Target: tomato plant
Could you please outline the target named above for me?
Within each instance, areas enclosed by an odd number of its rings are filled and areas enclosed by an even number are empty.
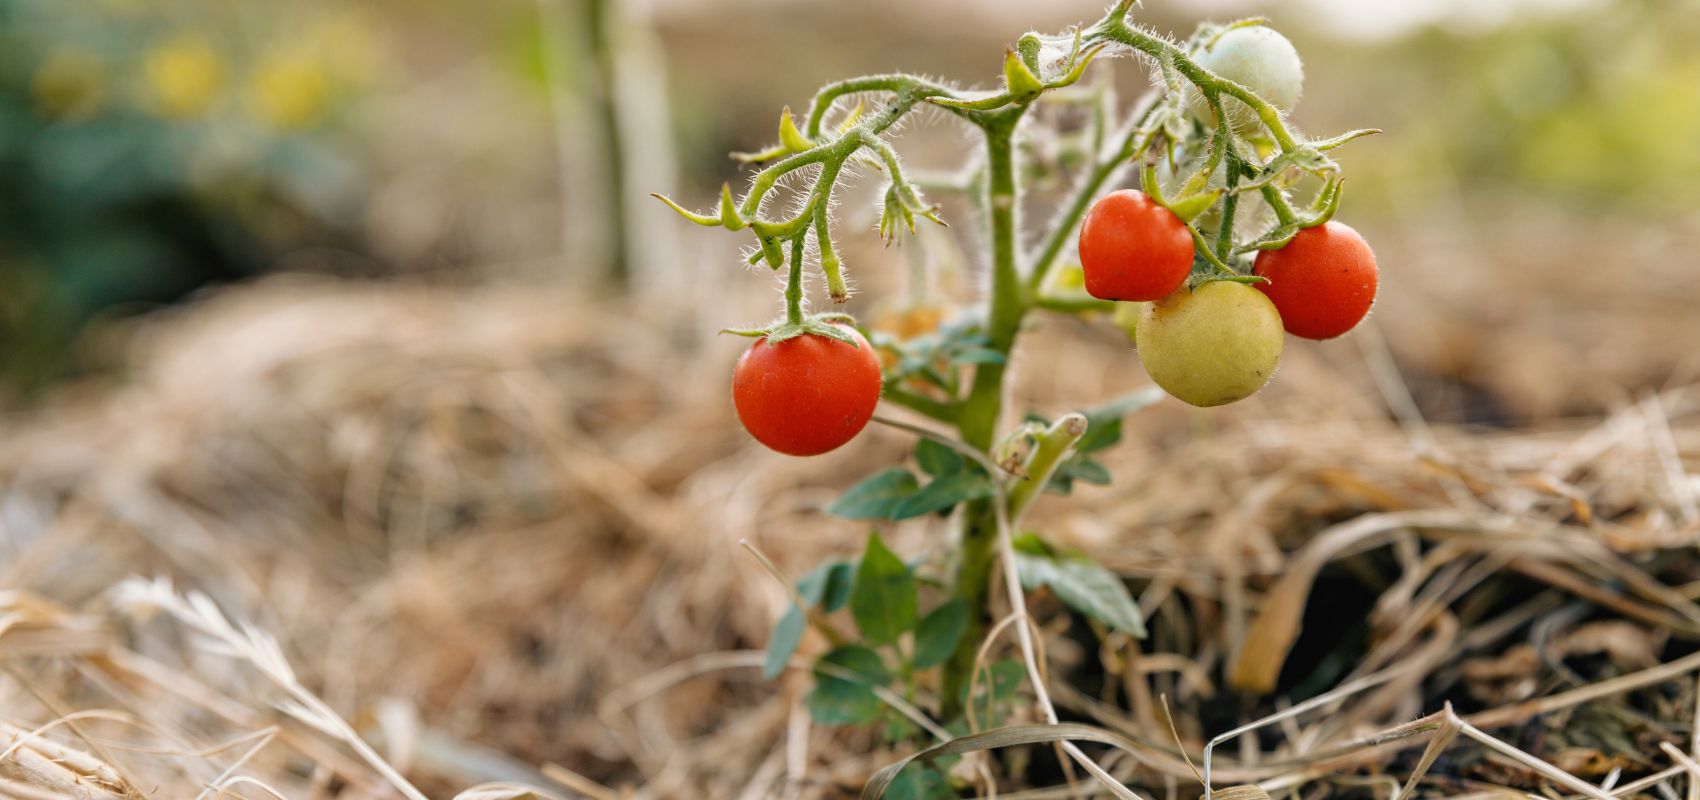
[[[723,184],[716,207],[700,214],[660,197],[687,220],[750,235],[747,263],[788,271],[782,316],[766,326],[728,331],[762,339],[746,353],[734,376],[739,416],[759,440],[785,453],[823,452],[855,435],[877,401],[910,413],[909,420],[877,419],[919,437],[907,463],[876,472],[844,492],[826,512],[880,526],[903,520],[948,518],[956,531],[942,557],[908,562],[888,550],[876,529],[857,562],[830,562],[789,585],[795,603],[774,628],[765,665],[772,676],[792,665],[808,627],[827,645],[815,658],[808,710],[823,725],[881,725],[887,741],[947,740],[1008,718],[1026,690],[1045,723],[1057,723],[1028,624],[999,625],[1022,644],[1020,662],[987,662],[994,568],[1001,566],[1013,622],[1025,616],[1025,591],[1045,587],[1101,635],[1144,636],[1143,618],[1127,586],[1110,570],[1021,528],[1037,497],[1114,479],[1098,455],[1120,441],[1123,419],[1158,396],[1147,390],[1055,418],[1011,415],[1006,407],[1010,358],[1030,313],[1061,313],[1103,320],[1133,338],[1156,386],[1195,406],[1221,405],[1250,395],[1271,379],[1281,354],[1287,291],[1333,303],[1302,266],[1260,275],[1252,268],[1312,252],[1340,205],[1340,169],[1329,153],[1370,129],[1317,140],[1298,135],[1285,121],[1302,88],[1303,68],[1287,39],[1256,21],[1204,26],[1180,42],[1130,23],[1134,0],[1121,0],[1098,21],[1056,35],[1026,34],[1004,53],[999,88],[975,91],[902,72],[851,78],[820,88],[801,115],[781,112],[776,144],[739,156],[757,167],[742,194]],[[808,311],[806,281],[812,272],[834,305],[850,299],[830,213],[847,170],[879,176],[879,236],[892,241],[943,215],[907,172],[889,134],[906,116],[930,107],[976,134],[981,151],[956,181],[930,181],[932,192],[956,192],[977,211],[979,251],[986,255],[977,303],[951,311],[911,297],[921,324],[881,324],[861,339],[847,314]],[[882,770],[864,796],[955,797],[964,778],[949,771],[948,757]],[[1152,69],[1153,89],[1128,108],[1118,104],[1107,81],[1077,85],[1097,58],[1136,57]],[[1020,188],[1051,177],[1069,188],[1042,229],[1020,223],[1036,202]],[[1319,188],[1306,204],[1294,192],[1308,175]],[[1063,752],[1093,771],[1091,759],[1065,742]],[[774,200],[780,185],[794,190],[794,203]],[[1056,124],[1083,109],[1085,125]],[[1068,158],[1027,158],[1042,149]]]
[[[1370,312],[1378,287],[1378,270],[1373,252],[1366,241],[1352,228],[1336,220],[1300,231],[1283,247],[1258,253],[1254,263],[1255,274],[1267,280],[1257,286],[1275,303],[1288,332],[1300,337],[1319,340],[1337,337],[1354,328]]]
[[[1084,274],[1084,289],[1095,298],[1118,301],[1152,301],[1170,294],[1184,282],[1191,272],[1194,253],[1192,237],[1185,224],[1174,212],[1157,204],[1138,190],[1122,189],[1111,193],[1098,200],[1084,218],[1079,238],[1078,250]]]
[[[881,367],[872,347],[861,334],[845,326],[850,342],[811,333],[777,341],[764,337],[753,344],[740,359],[734,372],[733,398],[741,423],[759,441],[778,452],[798,456],[818,455],[838,448],[862,430],[874,413],[881,391]]]

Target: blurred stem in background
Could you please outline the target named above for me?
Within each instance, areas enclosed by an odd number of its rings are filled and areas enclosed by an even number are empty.
[[[630,256],[628,244],[628,217],[625,206],[625,154],[617,85],[620,58],[613,27],[620,22],[617,0],[579,0],[582,12],[583,32],[588,44],[585,52],[591,67],[586,73],[594,83],[592,100],[604,158],[598,160],[601,166],[607,217],[603,230],[608,232],[604,253],[607,276],[611,284],[624,288],[630,281]]]
[[[538,0],[545,67],[556,126],[562,217],[561,244],[563,261],[569,269],[600,268],[604,283],[621,292],[631,287],[634,274],[659,265],[669,249],[670,236],[651,242],[652,232],[636,235],[634,209],[648,197],[633,187],[664,184],[675,177],[664,65],[645,6],[618,0]],[[582,76],[573,87],[568,76]],[[582,257],[588,248],[595,260]]]

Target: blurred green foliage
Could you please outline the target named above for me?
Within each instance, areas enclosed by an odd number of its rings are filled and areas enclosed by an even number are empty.
[[[1639,213],[1691,209],[1700,198],[1700,52],[1700,16],[1694,3],[1681,0],[1614,0],[1567,14],[1531,17],[1485,33],[1430,29],[1372,51],[1354,50],[1341,59],[1370,67],[1344,73],[1356,83],[1356,101],[1387,106],[1376,114],[1388,131],[1383,154],[1353,174],[1355,180],[1380,183],[1383,190],[1435,201],[1462,191],[1511,189],[1581,209]]]
[[[348,140],[335,135],[337,117],[373,75],[379,50],[359,17],[308,4],[146,3],[133,0],[90,0],[76,3],[0,2],[0,212],[0,383],[25,392],[64,372],[74,335],[90,318],[104,310],[169,301],[197,288],[261,270],[284,249],[302,242],[333,242],[344,233],[339,220],[359,193],[361,162]]]

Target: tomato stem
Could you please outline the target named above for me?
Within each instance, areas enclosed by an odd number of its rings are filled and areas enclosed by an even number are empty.
[[[1241,161],[1237,149],[1230,138],[1225,152],[1227,193],[1222,201],[1221,221],[1216,244],[1217,260],[1228,264],[1233,252],[1235,220],[1239,195],[1233,190],[1239,185]]]
[[[786,307],[786,325],[799,326],[804,322],[803,305],[803,280],[804,238],[799,236],[793,242],[788,280],[784,295]]]
[[[987,347],[1005,356],[1004,360],[976,365],[968,397],[958,407],[956,426],[965,443],[983,453],[990,453],[1003,406],[1007,360],[1029,305],[1017,268],[1017,203],[1014,137],[1026,107],[1018,104],[992,112],[980,112],[971,118],[984,131],[987,173],[985,203],[988,217],[991,271],[986,320]],[[995,558],[997,510],[990,499],[971,501],[962,512],[956,575],[951,591],[971,609],[968,629],[943,669],[941,710],[947,720],[960,713],[962,695],[971,678],[980,638],[988,620],[986,597]]]

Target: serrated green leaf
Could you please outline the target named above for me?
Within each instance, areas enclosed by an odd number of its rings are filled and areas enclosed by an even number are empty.
[[[869,477],[854,485],[827,509],[828,513],[844,518],[865,520],[894,519],[894,514],[906,499],[917,492],[919,483],[915,476],[907,470],[900,468],[891,468]]]
[[[870,534],[866,550],[857,569],[849,602],[854,620],[866,640],[876,644],[889,644],[895,642],[901,634],[914,628],[917,622],[918,590],[913,574],[908,566],[885,546],[876,531]]]
[[[764,662],[763,675],[766,680],[773,680],[785,670],[801,641],[806,625],[805,614],[794,605],[777,622],[771,634]]]
[[[1045,587],[1050,589],[1070,608],[1138,638],[1144,638],[1146,633],[1137,605],[1119,577],[1102,566],[1085,558],[1076,556],[1048,557],[1017,551],[1016,560],[1023,585],[1030,590]]]
[[[914,456],[922,472],[935,478],[942,477],[962,471],[966,460],[953,449],[937,440],[922,437],[916,446]]]
[[[961,598],[953,597],[920,620],[915,630],[913,663],[916,668],[927,668],[944,662],[954,652],[966,629],[968,621],[968,607]]]
[[[946,510],[962,502],[989,497],[994,493],[994,488],[988,477],[974,472],[964,471],[932,481],[915,493],[903,499],[894,512],[892,519],[906,519]]]
[[[829,652],[818,660],[815,672],[816,682],[806,701],[812,718],[818,723],[825,725],[869,724],[879,719],[883,706],[872,687],[888,684],[890,676],[878,654],[866,646],[848,645]],[[823,670],[820,665],[831,665],[839,670]]]

